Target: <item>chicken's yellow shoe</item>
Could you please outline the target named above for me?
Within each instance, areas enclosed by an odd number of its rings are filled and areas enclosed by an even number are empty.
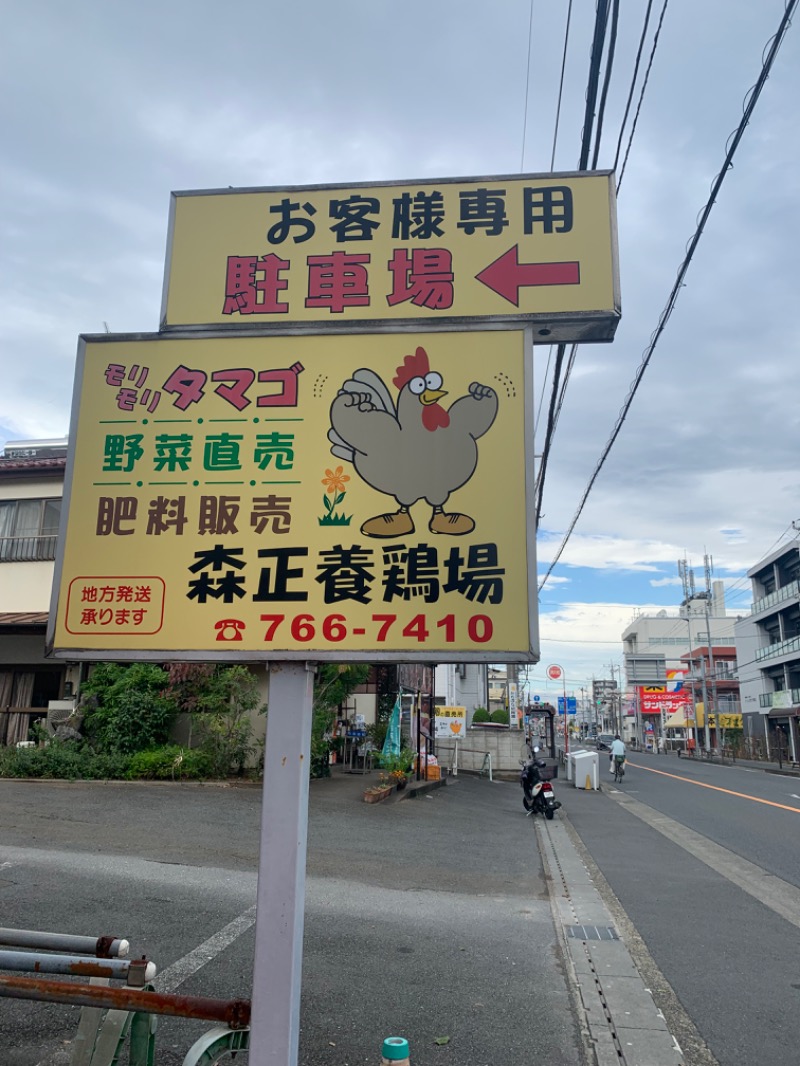
[[[432,516],[428,526],[430,532],[439,534],[462,535],[469,533],[475,528],[475,522],[470,517],[460,513],[435,512]]]
[[[413,533],[415,528],[413,520],[409,512],[405,511],[379,515],[368,520],[360,527],[363,535],[379,538],[392,538]]]

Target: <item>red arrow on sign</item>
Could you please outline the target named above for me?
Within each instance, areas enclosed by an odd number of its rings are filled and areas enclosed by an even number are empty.
[[[475,276],[477,279],[512,304],[519,307],[519,288],[529,286],[571,285],[580,283],[580,264],[576,261],[549,263],[518,263],[518,246],[515,245]]]

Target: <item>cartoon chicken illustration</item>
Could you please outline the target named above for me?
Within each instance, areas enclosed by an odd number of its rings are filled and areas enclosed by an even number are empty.
[[[447,395],[440,372],[431,371],[426,350],[418,346],[414,355],[407,355],[392,382],[399,391],[396,408],[386,384],[372,369],[357,369],[341,388],[330,407],[331,428],[328,433],[334,456],[351,461],[362,480],[378,491],[394,498],[400,509],[372,517],[363,523],[361,533],[374,538],[392,538],[413,533],[416,526],[409,509],[422,498],[433,508],[427,528],[434,534],[464,535],[475,529],[475,521],[466,514],[444,510],[450,495],[470,480],[478,463],[478,440],[491,428],[498,411],[498,397],[493,388],[473,382],[466,394],[446,409],[439,402]]]

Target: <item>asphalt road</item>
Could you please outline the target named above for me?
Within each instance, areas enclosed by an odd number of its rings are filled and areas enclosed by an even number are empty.
[[[371,806],[359,802],[363,781],[343,776],[311,785],[300,1059],[306,1066],[345,1066],[378,1062],[382,1037],[400,1033],[410,1040],[415,1066],[545,1061],[554,1066],[581,1066],[584,1060],[573,1006],[561,968],[554,924],[532,821],[524,817],[518,786],[464,778],[421,799]],[[254,948],[253,904],[255,897],[261,795],[258,787],[224,788],[183,785],[0,782],[0,893],[3,926],[127,936],[136,954],[145,954],[159,964],[164,989],[223,998],[249,997]],[[78,1022],[75,1008],[0,1000],[0,1061],[3,1066],[63,1066]],[[157,1066],[179,1066],[192,1043],[209,1025],[163,1019],[159,1025]]]
[[[800,779],[771,775],[755,770],[632,753],[623,784],[616,790],[602,757],[603,793],[561,790],[569,820],[646,945],[648,951],[721,1066],[757,1063],[761,1066],[784,1066],[797,1060],[797,1012],[800,1005],[800,968],[797,963],[800,925]]]

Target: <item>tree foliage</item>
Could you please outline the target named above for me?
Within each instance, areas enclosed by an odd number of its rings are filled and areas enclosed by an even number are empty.
[[[108,752],[128,755],[165,743],[169,736],[177,710],[174,700],[164,694],[168,678],[166,671],[154,664],[136,663],[129,665],[114,663],[103,663],[96,666],[81,688],[81,709],[84,714],[83,729],[95,748]]]
[[[349,665],[333,663],[325,663],[318,668],[314,689],[311,746],[311,765],[310,772],[312,777],[330,776],[329,764],[332,745],[331,731],[339,708],[356,688],[365,682],[369,674],[369,666],[362,664]]]
[[[256,676],[243,665],[216,669],[207,680],[197,699],[197,709],[194,714],[201,740],[201,749],[209,756],[213,776],[224,777],[234,773],[243,774],[248,758],[257,750],[252,738],[251,714],[255,711],[266,714],[266,705],[262,705]]]

